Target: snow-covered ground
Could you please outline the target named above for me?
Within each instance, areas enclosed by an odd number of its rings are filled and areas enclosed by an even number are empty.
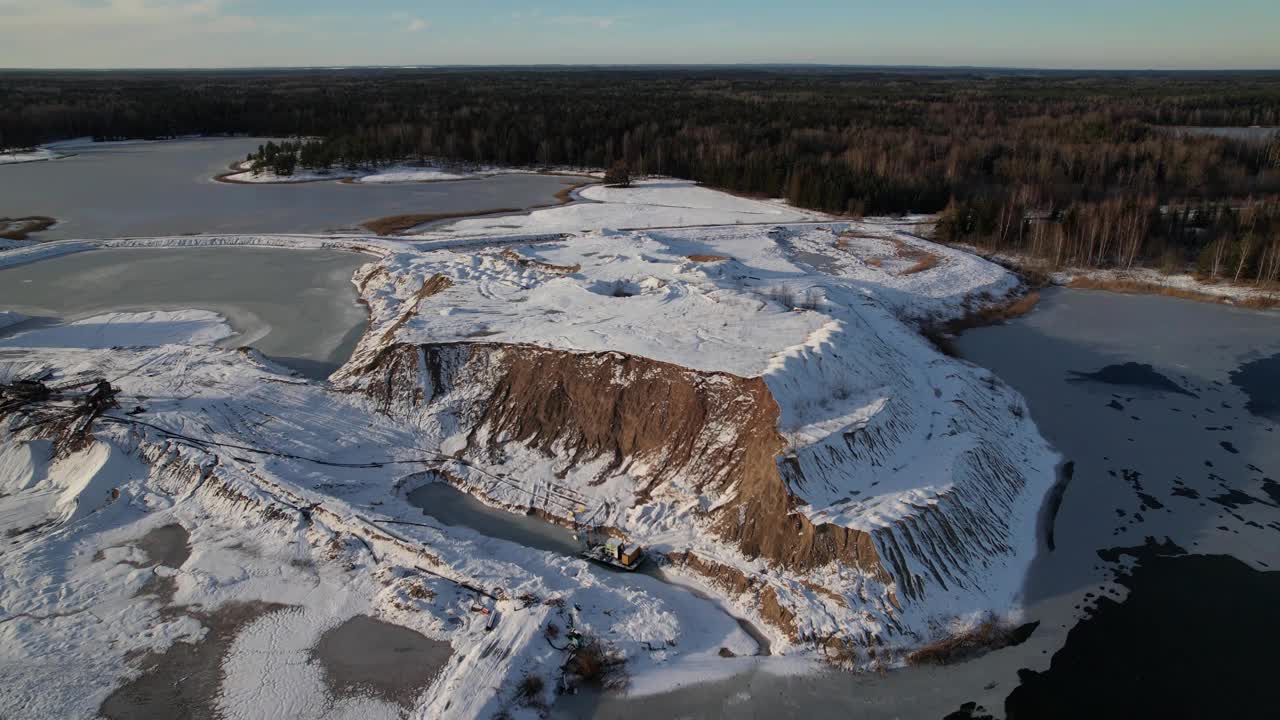
[[[819,667],[834,645],[873,636],[897,653],[932,639],[934,630],[991,610],[1016,613],[1023,571],[1035,550],[1033,517],[1057,462],[1012,391],[981,369],[939,355],[914,330],[916,320],[954,316],[1018,290],[1017,277],[987,261],[923,241],[893,221],[835,222],[773,202],[736,198],[682,182],[654,180],[629,189],[589,187],[585,202],[513,217],[467,221],[405,240],[311,236],[220,236],[57,242],[0,253],[0,267],[93,248],[235,244],[359,249],[371,258],[352,280],[370,309],[370,325],[351,360],[326,383],[301,381],[253,352],[210,347],[229,330],[217,315],[200,311],[116,314],[5,335],[0,348],[0,382],[37,377],[64,388],[102,376],[120,388],[120,406],[94,424],[94,443],[59,448],[22,410],[0,419],[0,524],[10,534],[0,578],[0,716],[91,717],[123,682],[166,684],[155,656],[182,640],[209,654],[207,711],[229,717],[448,717],[537,716],[515,696],[526,674],[548,679],[538,700],[550,702],[567,628],[598,638],[627,662],[633,692],[652,692],[763,666],[791,672]],[[666,570],[714,595],[714,602],[652,577],[604,572],[577,560],[496,540],[425,517],[405,497],[437,470],[488,502],[569,518],[564,498],[659,553],[694,553],[702,561]],[[560,413],[566,391],[621,399],[660,414],[662,405],[683,403],[705,416],[684,466],[644,453],[643,438],[622,437],[623,458],[571,451],[567,435],[541,446],[483,417],[531,359],[571,369],[515,400]],[[314,647],[323,633],[358,615],[370,615],[451,644],[452,654],[433,684],[408,688],[408,704],[345,695],[318,669]],[[798,551],[824,557],[805,527],[845,534],[859,549],[812,565],[750,547],[752,493],[775,488],[794,498]],[[190,557],[166,564],[144,550],[149,532],[175,523],[190,533]],[[216,613],[235,602],[274,603],[227,636]],[[726,610],[766,632],[776,658],[751,657],[758,645]],[[648,417],[600,418],[595,429],[628,426],[653,432]],[[574,372],[606,367],[606,378],[590,388],[574,388]],[[628,398],[627,385],[642,378],[662,396]],[[718,471],[714,458],[744,474],[707,480]],[[784,519],[787,499],[760,512]],[[657,443],[677,428],[657,427]],[[866,668],[866,653],[845,659]]]
[[[641,180],[626,190],[598,185],[585,188],[577,194],[589,201],[533,211],[525,214],[481,217],[461,220],[425,233],[424,237],[502,235],[557,232],[573,233],[603,228],[625,229],[812,221],[823,219],[825,215],[795,208],[780,202],[745,199],[701,187],[694,182],[666,179]]]
[[[415,182],[427,182],[468,179],[477,176],[469,173],[453,172],[438,168],[415,168],[390,169],[359,177],[356,181],[361,183],[378,184]]]
[[[54,160],[64,156],[64,154],[46,147],[27,150],[8,150],[0,151],[0,165],[13,164]]]
[[[1104,269],[1073,269],[1054,272],[1050,277],[1055,284],[1069,285],[1077,281],[1091,281],[1103,284],[1116,284],[1122,286],[1129,283],[1157,288],[1164,288],[1209,296],[1233,303],[1246,302],[1263,299],[1276,300],[1280,295],[1275,289],[1260,287],[1249,283],[1237,284],[1229,282],[1208,282],[1188,273],[1170,274],[1149,268],[1136,268],[1128,270]]]

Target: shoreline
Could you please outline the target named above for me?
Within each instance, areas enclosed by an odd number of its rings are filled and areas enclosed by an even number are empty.
[[[1243,297],[1208,291],[1202,288],[1221,287],[1196,279],[1198,287],[1188,288],[1137,279],[1095,277],[1081,275],[1072,277],[1064,282],[1053,282],[1058,286],[1074,289],[1095,290],[1130,295],[1157,295],[1255,310],[1269,310],[1280,308],[1280,289],[1266,290],[1227,284],[1227,288],[1237,288],[1243,291]]]
[[[572,177],[593,177],[595,182],[601,181],[592,174],[600,171],[587,169],[580,171],[560,169],[535,170],[514,166],[502,167],[493,171],[478,171],[469,176],[463,177],[402,181],[381,183],[361,183],[362,178],[377,176],[380,172],[366,168],[358,172],[341,172],[330,176],[301,179],[245,180],[235,179],[239,175],[243,175],[251,172],[245,165],[248,161],[235,161],[228,165],[228,169],[212,178],[216,182],[240,185],[289,185],[322,182],[333,182],[345,185],[366,185],[370,186],[449,183],[479,180],[500,175],[521,174]],[[423,166],[419,169],[437,168],[448,172],[450,166]]]
[[[987,253],[972,245],[939,243],[973,254],[1019,275],[1030,288],[1037,289],[1054,286],[1076,289],[1094,290],[1133,295],[1158,295],[1256,310],[1280,309],[1280,287],[1259,287],[1255,285],[1205,281],[1190,272],[1174,274],[1149,267],[1139,267],[1129,270],[1074,268],[1050,269],[1041,262],[1021,257]]]
[[[595,202],[577,196],[578,190],[602,182],[594,179],[566,186],[554,194],[552,202],[532,206],[523,209],[503,208],[485,211],[464,211],[453,213],[406,214],[387,216],[362,222],[359,226],[381,237],[395,237],[414,229],[443,222],[477,218],[519,216],[538,210],[565,206],[578,202]],[[534,174],[570,177],[584,177],[560,173],[549,172]],[[433,182],[459,182],[454,180]]]
[[[259,181],[239,180],[234,177],[252,172],[241,166],[244,161],[237,161],[230,164],[227,171],[217,175],[211,179],[215,182],[236,185],[293,185],[326,182],[341,182],[355,176],[336,175],[332,177],[292,180]]]
[[[55,218],[48,216],[33,215],[13,218],[0,218],[0,239],[15,241],[25,241],[40,242],[39,238],[32,240],[31,235],[40,233],[57,225],[59,221]]]

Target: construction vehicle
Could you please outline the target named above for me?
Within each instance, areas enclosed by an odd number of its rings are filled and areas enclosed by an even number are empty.
[[[627,571],[636,571],[646,558],[643,547],[620,538],[606,536],[591,520],[594,513],[585,520],[581,520],[581,514],[587,510],[580,505],[575,511],[575,536],[582,544],[583,548],[579,555],[586,559]]]

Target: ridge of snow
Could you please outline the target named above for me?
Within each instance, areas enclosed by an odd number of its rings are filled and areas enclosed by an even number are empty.
[[[99,349],[117,346],[144,346],[174,344],[197,345],[212,345],[235,334],[222,316],[212,311],[188,309],[175,311],[116,312],[101,314],[55,326],[26,330],[0,340],[0,347],[65,348]]]

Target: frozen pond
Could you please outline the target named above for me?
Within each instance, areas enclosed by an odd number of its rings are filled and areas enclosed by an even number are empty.
[[[764,659],[748,674],[667,694],[639,697],[584,695],[561,698],[551,716],[558,718],[744,717],[869,718],[941,718],[972,702],[973,716],[1021,717],[1268,716],[1271,657],[1280,552],[1280,424],[1276,417],[1280,379],[1280,313],[1251,311],[1170,298],[1055,289],[1046,291],[1036,312],[1009,324],[969,331],[956,342],[962,353],[1023,393],[1043,434],[1074,464],[1055,513],[1044,511],[1040,547],[1025,588],[1026,622],[1041,622],[1028,641],[955,666],[906,669],[883,676],[838,674],[776,675]],[[1117,579],[1117,569],[1135,564],[1138,570]]]
[[[197,309],[219,312],[238,333],[220,344],[229,347],[251,345],[268,356],[311,377],[324,378],[349,357],[364,328],[367,319],[351,281],[353,271],[373,258],[358,253],[329,250],[296,250],[244,247],[165,249],[105,249],[82,252],[0,270],[0,310],[12,310],[35,319],[0,331],[1,337],[36,325],[76,320],[106,312]]]
[[[0,165],[0,217],[52,216],[60,221],[55,227],[34,237],[40,240],[169,235],[189,233],[305,233],[356,228],[361,222],[397,214],[480,212],[503,208],[517,209],[553,203],[557,192],[581,178],[527,174],[504,175],[463,181],[382,185],[345,184],[334,181],[294,184],[244,185],[216,182],[212,178],[227,171],[229,164],[242,159],[266,140],[253,138],[212,138],[129,144],[86,145],[74,148],[75,156],[53,161]]]
[[[312,652],[312,657],[323,669],[329,694],[336,699],[371,697],[400,705],[406,713],[412,709],[415,699],[441,672],[454,652],[450,643],[430,639],[413,630],[359,614],[323,634]]]
[[[533,516],[513,513],[490,507],[468,494],[442,481],[435,481],[419,487],[408,493],[407,498],[412,505],[422,509],[423,513],[451,526],[468,528],[482,535],[553,553],[572,556],[581,551],[581,546],[568,529],[557,526]]]

